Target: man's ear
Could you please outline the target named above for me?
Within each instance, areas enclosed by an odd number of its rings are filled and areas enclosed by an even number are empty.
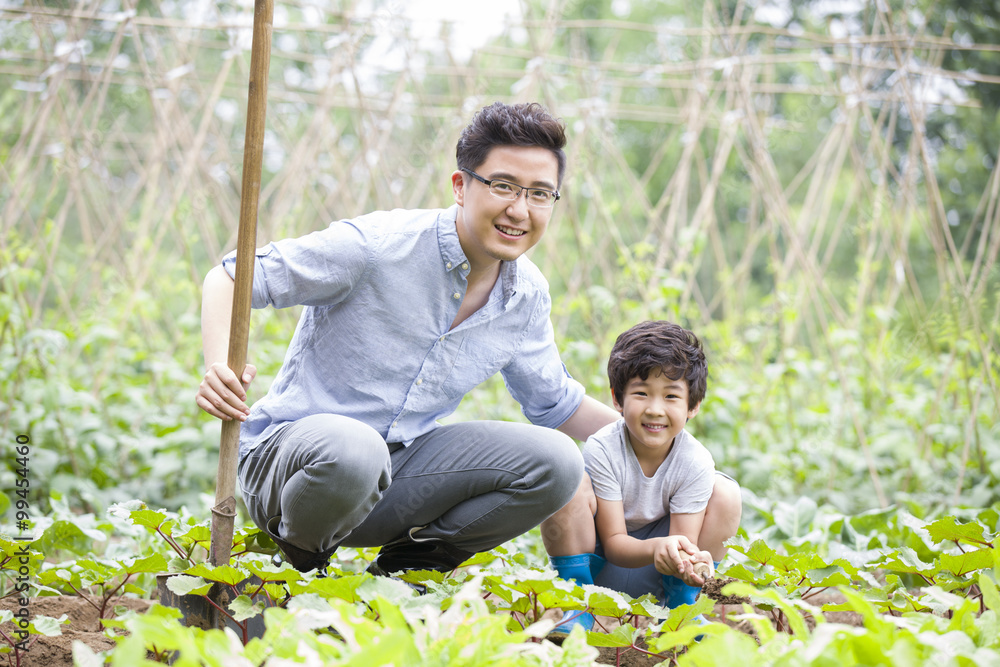
[[[453,192],[455,203],[460,206],[464,206],[464,196],[465,182],[464,178],[465,174],[460,170],[455,170],[451,176]]]
[[[612,400],[614,409],[620,413],[623,413],[623,408],[618,402],[614,391],[612,387],[611,392]]]
[[[699,402],[695,407],[690,409],[688,413],[687,419],[689,420],[698,414],[700,410],[701,402]]]

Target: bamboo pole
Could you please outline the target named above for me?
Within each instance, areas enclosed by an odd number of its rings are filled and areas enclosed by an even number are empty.
[[[246,361],[249,332],[258,204],[261,177],[273,16],[273,0],[255,0],[254,20],[244,153],[239,230],[237,243],[236,272],[227,365],[241,378]],[[240,420],[222,422],[215,504],[212,510],[210,561],[214,565],[228,564],[230,558],[236,510],[235,491]]]

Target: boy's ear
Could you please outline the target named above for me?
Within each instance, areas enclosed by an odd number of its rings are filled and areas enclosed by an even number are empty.
[[[612,387],[611,392],[612,400],[614,409],[620,413],[623,413],[623,408],[618,402],[614,391]]]
[[[700,402],[693,408],[689,409],[687,419],[689,420],[698,414],[700,410],[701,402]]]

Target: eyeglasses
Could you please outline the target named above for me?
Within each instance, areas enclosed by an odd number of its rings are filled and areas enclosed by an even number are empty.
[[[487,186],[492,195],[502,200],[513,201],[517,200],[522,191],[526,192],[526,200],[529,205],[541,208],[551,208],[560,197],[559,192],[538,188],[528,188],[503,180],[496,179],[488,180],[468,169],[461,169]]]

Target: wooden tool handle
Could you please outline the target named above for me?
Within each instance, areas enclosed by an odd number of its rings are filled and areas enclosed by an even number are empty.
[[[241,378],[246,362],[251,306],[258,206],[260,192],[273,16],[273,0],[255,0],[255,5],[244,153],[240,214],[237,247],[235,283],[227,364]],[[240,420],[223,421],[220,444],[216,491],[216,505],[213,509],[210,560],[213,565],[228,564],[231,553],[235,514],[235,492]]]

